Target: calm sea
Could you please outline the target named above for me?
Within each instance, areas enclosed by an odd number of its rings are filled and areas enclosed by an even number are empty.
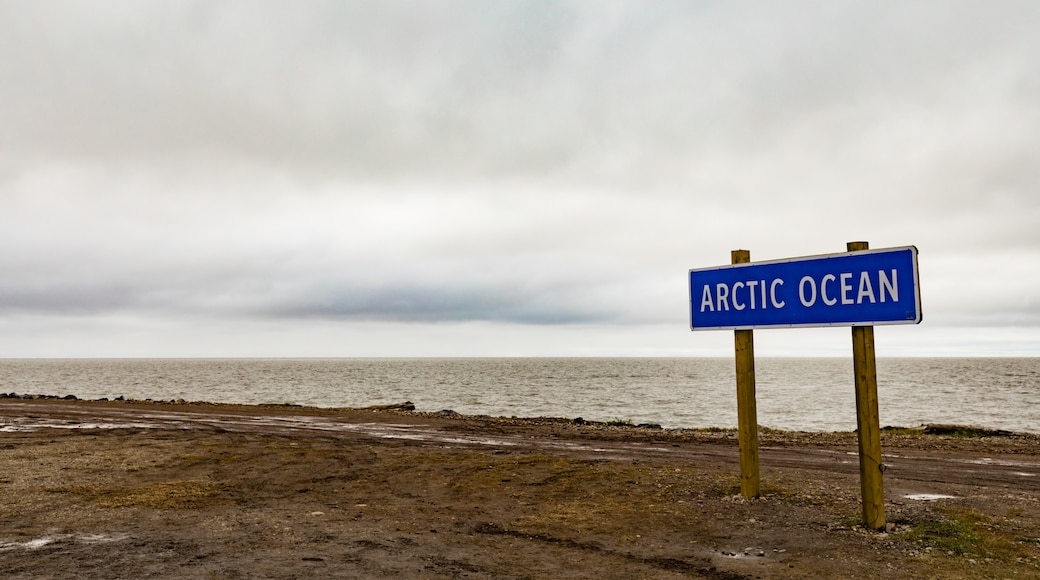
[[[523,417],[548,416],[607,421],[615,419],[673,427],[735,427],[736,421],[734,361],[729,358],[601,358],[579,359],[502,358],[485,359],[0,359],[0,392],[142,399],[253,403],[288,403],[326,407],[356,407],[412,401],[420,411],[451,409],[460,413]],[[915,426],[925,423],[959,423],[1040,434],[1040,358],[993,359],[916,358],[877,360],[881,425]],[[851,358],[762,359],[756,360],[758,417],[761,426],[792,430],[847,431],[855,429],[855,401]]]

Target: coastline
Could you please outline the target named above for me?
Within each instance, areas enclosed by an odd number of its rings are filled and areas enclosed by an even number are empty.
[[[669,428],[737,427],[731,359],[518,359],[305,359],[240,359],[0,360],[0,390],[33,393],[73,394],[83,399],[117,398],[205,401],[248,404],[289,403],[332,408],[387,404],[411,400],[423,411],[450,409],[469,415],[581,417],[598,421],[629,420],[635,423],[656,423]],[[879,359],[879,394],[881,426],[916,426],[926,423],[973,424],[993,429],[1040,434],[1034,384],[1040,370],[1040,358],[1028,359]],[[815,431],[847,431],[856,429],[850,359],[773,359],[766,357],[758,370],[758,425],[777,429]]]
[[[601,431],[600,436],[608,437],[620,435],[639,438],[651,434],[659,438],[714,440],[735,439],[736,427],[688,427],[664,428],[654,423],[636,423],[625,420],[599,421],[585,419],[581,417],[569,418],[544,416],[528,417],[461,414],[453,410],[420,411],[412,401],[356,407],[322,407],[288,403],[239,403],[200,401],[190,401],[182,399],[135,399],[127,397],[84,399],[71,395],[0,393],[0,401],[33,401],[74,402],[80,404],[122,404],[129,405],[181,407],[196,409],[233,409],[241,411],[252,409],[281,409],[299,413],[324,415],[340,413],[363,412],[406,414],[412,416],[487,422],[497,424],[535,425],[539,424],[572,425],[579,431]],[[926,423],[914,426],[898,426],[888,425],[881,427],[881,436],[890,443],[914,445],[915,441],[929,448],[928,441],[987,440],[991,442],[1016,441],[1040,446],[1040,434],[991,428],[983,425],[936,423]],[[856,435],[854,431],[811,431],[780,429],[758,426],[759,437],[768,443],[795,442],[836,444]]]

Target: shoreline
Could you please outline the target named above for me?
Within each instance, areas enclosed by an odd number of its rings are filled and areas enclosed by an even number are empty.
[[[69,402],[102,403],[106,402],[152,405],[203,406],[235,408],[275,408],[326,411],[341,411],[406,412],[422,416],[437,416],[512,421],[548,421],[571,422],[577,425],[602,426],[649,429],[673,432],[689,431],[694,432],[736,432],[736,427],[664,427],[655,423],[636,423],[626,420],[596,421],[577,417],[572,419],[549,416],[521,416],[467,415],[448,409],[437,411],[418,411],[412,401],[359,407],[324,407],[287,403],[239,403],[186,400],[182,399],[136,399],[119,396],[111,399],[104,397],[93,399],[80,398],[75,395],[24,394],[0,392],[0,400],[64,401]],[[882,433],[908,435],[943,435],[968,438],[1001,437],[1035,437],[1040,441],[1040,432],[1018,431],[993,428],[983,425],[952,423],[923,423],[916,426],[885,425],[880,428]],[[856,431],[810,431],[794,429],[777,429],[759,425],[759,432],[822,434],[854,434]]]
[[[0,406],[6,401],[46,404],[69,404],[88,408],[92,406],[134,409],[153,408],[175,411],[210,413],[225,412],[237,415],[343,417],[406,417],[412,421],[425,421],[451,428],[461,427],[476,432],[485,431],[513,432],[528,429],[549,429],[553,437],[571,437],[591,440],[686,442],[737,445],[737,429],[720,427],[686,428],[664,428],[655,424],[637,424],[626,421],[594,421],[581,418],[545,417],[512,417],[462,414],[451,410],[417,411],[413,402],[357,407],[321,407],[284,403],[247,404],[200,401],[114,398],[80,399],[70,395],[17,395],[0,393]],[[1040,454],[1040,434],[992,429],[970,425],[926,424],[915,427],[881,427],[882,448],[885,453],[901,450],[976,450],[999,454]],[[809,431],[776,429],[758,426],[759,445],[789,448],[835,448],[856,449],[859,445],[856,431]],[[10,428],[0,423],[0,431]]]
[[[453,410],[471,415],[580,417],[605,422],[616,420],[659,424],[668,428],[737,428],[731,361],[727,358],[712,362],[698,359],[638,360],[598,359],[580,362],[509,359],[388,359],[358,363],[357,359],[286,359],[210,360],[37,361],[0,364],[0,389],[19,393],[72,394],[84,398],[178,399],[248,404],[287,403],[324,407],[360,407],[411,400],[423,411]],[[1040,371],[1039,358],[1008,362],[973,362],[959,358],[940,363],[894,361],[888,370],[879,368],[880,425],[917,427],[925,423],[947,423],[1040,434],[1040,424],[1032,412],[1031,381]],[[777,359],[759,368],[759,426],[788,430],[840,432],[856,430],[850,361]]]

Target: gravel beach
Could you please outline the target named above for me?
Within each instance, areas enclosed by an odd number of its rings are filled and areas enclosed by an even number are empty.
[[[951,429],[898,429],[883,433],[888,530],[874,531],[861,528],[855,433],[760,432],[763,494],[758,500],[739,496],[736,433],[725,430],[673,430],[561,418],[499,418],[410,411],[408,404],[380,409],[327,409],[287,406],[246,406],[197,403],[0,398],[0,576],[7,578],[709,578],[1040,578],[1040,436]]]

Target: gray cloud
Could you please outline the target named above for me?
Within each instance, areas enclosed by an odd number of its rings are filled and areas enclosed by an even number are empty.
[[[602,177],[643,184],[689,182],[687,167],[701,156],[763,154],[789,148],[856,150],[851,135],[904,116],[911,124],[939,104],[992,107],[1007,99],[1035,103],[1036,78],[1019,45],[1037,15],[995,11],[959,15],[957,10],[857,7],[803,11],[763,7],[693,9],[665,2],[655,11],[631,3],[605,9],[596,4],[453,3],[430,7],[312,3],[290,6],[230,3],[110,4],[103,12],[88,3],[68,3],[64,8],[23,6],[30,14],[5,15],[5,52],[18,56],[4,74],[7,141],[19,149],[81,157],[101,156],[117,163],[158,155],[196,159],[207,154],[368,175],[474,178],[482,175]],[[945,115],[928,127],[909,127],[926,145],[929,131],[944,131]]]
[[[797,5],[588,2],[405,3],[71,2],[4,4],[0,13],[0,317],[126,315],[154,321],[173,317],[437,323],[685,325],[685,269],[728,262],[729,250],[746,246],[757,260],[840,250],[852,239],[868,239],[874,247],[914,243],[920,247],[927,322],[943,326],[1036,326],[1040,251],[1040,75],[1036,68],[1040,11],[1033,3],[801,4]]]

